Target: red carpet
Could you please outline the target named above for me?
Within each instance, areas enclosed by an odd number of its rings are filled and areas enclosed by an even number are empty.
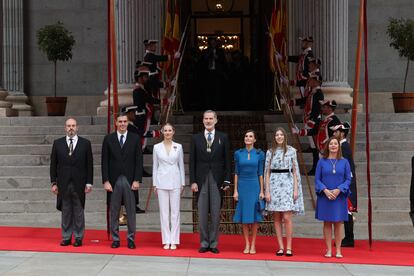
[[[59,246],[60,238],[60,229],[52,228],[6,227],[0,227],[0,250],[23,251],[79,253],[108,254],[152,256],[211,258],[257,260],[268,260],[283,261],[337,263],[414,266],[414,243],[404,242],[391,242],[375,241],[372,249],[370,250],[367,241],[356,241],[356,248],[343,248],[344,259],[324,258],[324,243],[322,239],[294,238],[294,256],[289,258],[284,256],[278,258],[274,253],[278,247],[275,237],[258,237],[256,246],[257,254],[253,255],[243,254],[244,244],[242,236],[224,235],[220,237],[220,254],[205,253],[201,254],[197,252],[199,244],[197,234],[186,233],[181,235],[181,244],[178,249],[174,251],[162,249],[160,233],[156,232],[137,232],[136,239],[137,249],[133,250],[126,248],[125,231],[121,232],[121,247],[117,249],[110,248],[111,242],[107,240],[106,230],[87,230],[82,247],[76,248],[72,246],[63,247]]]

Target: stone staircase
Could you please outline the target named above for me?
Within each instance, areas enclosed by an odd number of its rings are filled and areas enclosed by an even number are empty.
[[[52,117],[12,117],[8,118],[0,118],[0,225],[51,227],[60,227],[60,214],[55,208],[55,196],[50,193],[49,166],[49,157],[53,140],[64,135],[64,118]],[[414,241],[414,231],[408,214],[409,208],[409,188],[411,176],[411,159],[414,147],[414,114],[403,114],[380,113],[371,115],[371,172],[373,215],[373,239]],[[102,117],[77,117],[80,128],[78,134],[91,140],[94,154],[94,191],[86,197],[86,223],[88,229],[106,229],[106,215],[105,194],[101,184],[100,161],[101,144],[106,131],[106,119]],[[359,118],[355,159],[357,168],[357,180],[359,200],[359,212],[356,217],[355,232],[357,239],[367,239],[367,197],[364,116],[360,113]],[[305,199],[306,216],[294,218],[296,237],[322,237],[322,225],[315,218],[304,176],[302,180]],[[176,127],[176,140],[184,145],[187,178],[188,184],[188,155],[191,138],[196,122],[192,115],[180,116],[173,116],[173,122]],[[159,218],[157,198],[153,195],[149,207],[150,211],[145,214],[137,215],[137,230],[159,231]],[[192,192],[187,188],[181,203],[182,232],[193,231]],[[275,114],[264,115],[266,138],[267,142],[271,141],[276,126],[288,127],[283,116]],[[144,178],[140,193],[141,207],[144,206],[152,182],[151,178]],[[150,171],[152,155],[144,155],[144,166]],[[243,132],[245,128],[242,123],[233,127],[235,132]],[[304,154],[305,163],[310,166],[311,154]],[[341,120],[350,120],[350,114],[339,114]],[[313,189],[313,177],[310,182]],[[306,138],[301,141],[306,144]],[[220,129],[220,122],[216,128]],[[158,142],[153,140],[150,144]]]
[[[60,227],[60,213],[55,209],[56,198],[50,191],[49,167],[51,147],[54,139],[64,136],[64,123],[66,118],[58,117],[11,117],[7,118],[0,118],[0,225],[51,227]],[[102,184],[100,162],[101,164],[101,146],[106,130],[106,117],[77,117],[79,128],[79,135],[91,140],[94,159],[94,185],[92,193],[87,195],[86,206],[86,227],[90,229],[106,229],[106,213],[105,194]],[[158,202],[156,196],[152,193],[148,213],[137,215],[137,230],[159,231],[159,221]],[[192,116],[182,116],[172,119],[177,129],[176,141],[184,144],[186,162],[188,162],[188,152],[190,139],[193,129]],[[187,223],[182,227],[182,231],[192,231],[192,227],[189,226],[192,221],[192,193],[187,189],[181,202],[182,215],[182,221]],[[140,191],[140,207],[144,208],[148,193],[152,186],[152,178],[144,178]],[[151,172],[152,160],[152,155],[144,155],[144,166]],[[149,144],[151,145],[159,141],[150,140]]]
[[[414,114],[375,113],[370,115],[371,182],[372,210],[372,220],[373,238],[380,240],[395,240],[414,241],[414,229],[408,213],[410,208],[409,197],[411,178],[411,158],[414,154]],[[356,167],[358,194],[358,207],[359,211],[356,218],[354,231],[357,239],[367,239],[368,233],[367,182],[365,144],[365,114],[359,114],[358,120],[355,159]],[[302,182],[305,198],[306,217],[295,217],[295,236],[303,236],[322,237],[322,225],[314,219],[314,212],[311,204],[310,197],[304,176]],[[283,116],[269,115],[265,117],[268,142],[272,138],[274,129],[278,126],[287,127]],[[309,169],[311,164],[311,154],[305,152],[304,156],[305,162]],[[349,114],[338,114],[340,120],[352,121]],[[312,189],[313,187],[313,177],[310,177]],[[301,140],[303,144],[307,143],[306,138]],[[289,143],[292,144],[292,138]]]

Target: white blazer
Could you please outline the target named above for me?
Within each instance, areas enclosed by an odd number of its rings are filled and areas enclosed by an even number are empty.
[[[153,186],[157,187],[157,189],[163,189],[170,190],[177,189],[185,185],[184,157],[182,145],[173,141],[172,146],[170,153],[168,155],[163,142],[154,145],[153,150]]]

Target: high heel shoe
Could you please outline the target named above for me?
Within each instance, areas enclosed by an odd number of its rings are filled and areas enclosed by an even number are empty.
[[[332,256],[332,253],[329,251],[327,251],[325,255],[324,256],[324,257],[329,258],[333,257]]]
[[[249,253],[252,254],[256,254],[256,251],[255,246],[251,246]]]
[[[284,249],[280,249],[276,252],[276,256],[283,256],[284,254]]]
[[[169,244],[165,244],[163,248],[166,250],[170,249],[170,245]]]
[[[250,250],[249,245],[246,245],[246,246],[243,252],[245,254],[249,254]]]
[[[172,250],[176,250],[177,248],[178,247],[174,244],[171,244],[170,249]]]
[[[343,255],[340,253],[336,253],[336,258],[343,258]]]

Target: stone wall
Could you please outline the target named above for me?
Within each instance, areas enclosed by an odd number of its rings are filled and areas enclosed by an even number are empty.
[[[83,95],[102,95],[106,88],[107,74],[107,55],[106,51],[107,21],[106,0],[67,0],[63,1],[49,0],[24,0],[24,29],[25,51],[25,93],[30,96],[53,95],[53,64],[49,62],[44,54],[39,51],[37,44],[36,31],[43,26],[61,21],[74,35],[76,42],[73,52],[73,59],[69,62],[58,62],[57,71],[57,94],[62,96]]]
[[[390,41],[386,32],[389,17],[413,19],[414,9],[413,0],[396,0],[392,1],[386,0],[374,0],[368,2],[367,12],[368,26],[368,51],[370,91],[375,92],[400,92],[403,88],[404,75],[406,66],[406,60],[399,57],[398,52],[389,46]],[[349,2],[349,69],[349,83],[353,88],[355,76],[355,64],[356,50],[358,35],[359,1],[351,0]],[[414,66],[411,66],[407,84],[407,90],[414,91]],[[362,73],[361,78],[361,85],[363,84],[364,78]],[[363,85],[360,90],[363,91]]]

